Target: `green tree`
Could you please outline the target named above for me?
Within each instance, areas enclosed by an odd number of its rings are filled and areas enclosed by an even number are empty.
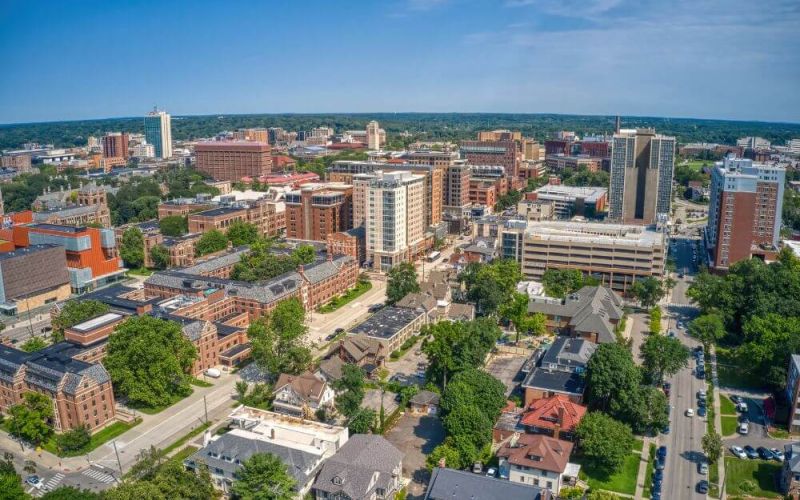
[[[445,442],[434,449],[426,459],[426,467],[430,470],[439,466],[441,461],[444,460],[446,467],[457,469],[462,469],[468,466],[470,464],[462,462],[459,450],[453,447],[452,445]]]
[[[711,433],[706,433],[702,439],[702,448],[709,463],[714,464],[722,457],[723,447],[722,437],[718,433],[715,432]]]
[[[150,258],[152,262],[153,267],[159,270],[163,270],[169,267],[170,261],[170,254],[168,249],[163,245],[159,244],[154,246],[150,249]]]
[[[215,499],[220,496],[218,492],[214,487],[207,467],[201,466],[197,473],[186,469],[183,464],[174,460],[166,460],[159,467],[154,477],[151,481],[166,499],[202,500]]]
[[[506,403],[505,392],[505,387],[500,381],[490,374],[476,368],[469,368],[456,374],[448,385],[442,397],[441,404],[442,409],[446,415],[463,406],[475,406],[492,422],[496,420]]]
[[[662,312],[660,306],[655,306],[650,310],[649,317],[649,332],[654,335],[661,333],[661,326]]]
[[[342,370],[342,377],[333,384],[334,388],[338,391],[336,398],[336,407],[338,411],[347,417],[353,418],[359,411],[364,395],[364,374],[361,368],[356,365],[346,364]]]
[[[444,426],[449,436],[455,437],[461,437],[473,444],[476,450],[491,442],[493,422],[482,412],[480,408],[474,405],[464,405],[452,409],[443,419]]]
[[[232,279],[251,282],[261,280],[267,280],[294,270],[302,263],[294,253],[290,254],[274,252],[272,240],[260,238],[251,245],[248,253],[242,256],[240,262],[235,265],[231,274]]]
[[[87,489],[81,489],[71,486],[60,486],[60,487],[46,493],[38,498],[46,500],[100,500],[102,496]]]
[[[9,407],[9,412],[10,416],[9,427],[10,433],[27,441],[37,444],[42,442],[51,434],[52,430],[47,423],[53,418],[53,401],[46,395],[34,392],[26,392],[23,397],[23,403]]]
[[[103,500],[140,500],[144,499],[151,500],[168,500],[156,485],[149,481],[143,481],[139,481],[123,482],[112,488],[104,491],[102,496]]]
[[[392,267],[388,272],[387,289],[387,304],[394,304],[410,293],[419,292],[420,288],[417,279],[416,269],[412,263],[408,262],[404,262]]]
[[[501,317],[511,322],[514,326],[516,334],[516,342],[519,342],[522,332],[526,333],[535,327],[537,329],[536,334],[544,334],[545,320],[544,316],[540,314],[534,315],[528,313],[529,298],[527,294],[516,292],[512,292],[511,296],[508,301],[500,306],[499,313]]]
[[[54,341],[63,340],[63,336],[64,330],[87,320],[107,313],[111,309],[108,305],[102,302],[95,300],[70,300],[64,304],[61,310],[52,321]]]
[[[12,463],[8,459],[0,472],[0,500],[15,500],[28,498],[28,496],[24,490],[22,485],[21,478],[16,472]]]
[[[196,348],[183,334],[179,323],[160,319],[145,315],[132,317],[117,326],[110,336],[108,343],[108,353],[103,363],[110,375],[116,392],[126,397],[131,404],[153,407],[169,404],[176,397],[188,395],[191,391],[190,384],[190,370],[197,356]]]
[[[122,259],[129,268],[141,268],[144,263],[144,242],[142,233],[138,227],[130,227],[124,231],[119,252]]]
[[[743,362],[737,363],[747,368],[750,373],[756,374],[767,384],[777,389],[781,389],[785,386],[790,357],[792,353],[800,352],[800,317],[784,317],[771,313],[761,317],[751,317],[745,322],[742,332],[745,342],[734,351],[736,357]]]
[[[579,446],[588,463],[599,470],[611,474],[618,470],[630,453],[634,443],[634,438],[630,427],[601,412],[589,412],[583,417],[576,430]]]
[[[46,347],[49,344],[41,337],[32,337],[21,345],[20,349],[26,352],[33,352],[38,351]]]
[[[653,383],[659,385],[663,382],[664,378],[673,375],[683,368],[687,366],[690,355],[689,351],[678,339],[661,335],[649,335],[640,346],[640,350],[642,358],[642,364],[646,377]]]
[[[241,221],[235,221],[229,228],[226,234],[228,239],[234,247],[245,245],[250,245],[257,241],[259,237],[259,230],[255,225]]]
[[[636,397],[641,380],[640,371],[633,361],[630,351],[624,346],[617,343],[600,344],[589,360],[585,374],[586,388],[585,398],[591,408],[614,413],[621,411]]]
[[[557,298],[563,298],[570,294],[579,290],[584,286],[597,285],[598,281],[594,278],[590,277],[585,277],[581,271],[577,269],[547,269],[542,276],[542,282],[546,295]]]
[[[316,257],[316,253],[313,246],[309,245],[300,245],[292,252],[292,256],[297,260],[299,264],[307,265],[313,263]]]
[[[475,320],[464,322],[440,322],[423,327],[422,334],[428,338],[421,348],[426,354],[430,363],[427,374],[430,380],[440,384],[446,389],[449,378],[454,374],[465,369],[482,365],[486,356],[500,337],[501,332],[495,321],[491,318],[479,318]]]
[[[365,408],[363,409],[359,409],[350,419],[348,425],[350,435],[355,434],[365,434],[375,427],[376,419],[376,412],[371,409]]]
[[[649,276],[644,278],[638,279],[634,282],[630,289],[631,295],[637,299],[643,307],[653,307],[665,294],[665,290],[662,282],[655,278]]]
[[[643,385],[639,387],[635,397],[630,400],[627,407],[623,409],[624,413],[623,422],[627,423],[632,427],[633,431],[638,433],[657,432],[667,427],[669,423],[668,402],[664,393],[660,390],[652,386],[647,385]]]
[[[295,496],[294,489],[297,482],[288,474],[286,465],[275,455],[262,453],[258,453],[253,455],[243,463],[237,472],[237,477],[232,486],[232,492],[235,498],[242,500],[293,500]]]
[[[159,220],[159,228],[162,235],[170,237],[178,237],[182,236],[188,232],[188,217],[186,216],[175,215],[165,217]]]
[[[91,438],[91,434],[86,426],[81,425],[62,434],[57,436],[57,446],[62,451],[71,452],[80,450],[89,444]]]
[[[717,313],[710,313],[699,316],[690,323],[688,328],[689,334],[701,341],[706,346],[716,343],[722,339],[725,335],[725,327],[722,319]]]
[[[274,376],[281,373],[298,374],[307,369],[312,359],[311,353],[304,340],[307,330],[305,323],[305,312],[301,302],[296,297],[279,302],[268,318],[260,318],[250,324],[248,334],[252,347],[252,356],[257,364],[268,371]]]
[[[469,264],[460,278],[467,286],[467,298],[471,301],[476,303],[477,310],[483,314],[488,315],[496,313],[502,304],[507,303],[516,289],[516,285],[522,278],[518,262],[508,259],[496,260],[489,264]]]
[[[220,230],[213,229],[204,233],[197,242],[195,252],[197,256],[201,256],[221,251],[227,248],[228,239]]]

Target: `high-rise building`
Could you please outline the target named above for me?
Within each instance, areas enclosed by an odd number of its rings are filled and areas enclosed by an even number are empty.
[[[800,138],[795,138],[787,141],[787,147],[790,153],[796,154],[800,154]]]
[[[211,176],[216,180],[240,181],[244,177],[256,178],[269,174],[272,169],[271,147],[266,142],[244,141],[211,141],[209,142],[200,142],[195,145],[196,166],[198,170]]]
[[[128,133],[114,132],[106,134],[102,139],[102,148],[103,158],[120,158],[127,159],[129,156],[129,137]]]
[[[301,186],[296,190],[288,192],[285,197],[286,211],[286,238],[314,241],[326,241],[329,234],[345,231],[351,228],[352,219],[351,215],[353,187],[347,184],[335,183],[308,183]]]
[[[155,151],[156,158],[172,158],[171,116],[163,111],[159,111],[155,109],[146,115],[144,119],[145,138],[148,143],[153,144]]]
[[[233,138],[236,140],[242,140],[260,142],[269,142],[269,133],[268,129],[264,128],[247,128],[245,129],[241,129],[233,132]]]
[[[467,159],[471,165],[503,166],[512,186],[519,177],[519,172],[522,159],[522,152],[515,141],[511,140],[489,141],[476,141],[471,140],[462,142],[460,147],[461,157]]]
[[[368,149],[372,150],[376,150],[381,148],[380,132],[380,127],[377,121],[372,120],[368,123],[366,127],[367,143]]]
[[[375,269],[385,272],[398,263],[412,260],[415,256],[424,251],[424,229],[423,225],[424,195],[423,176],[412,174],[408,172],[388,172],[376,171],[366,187],[366,199],[365,208],[367,259]]]
[[[769,149],[771,145],[770,141],[761,137],[747,136],[749,137],[744,137],[737,140],[737,145],[747,149],[759,150],[760,149]]]
[[[466,161],[458,161],[448,166],[445,172],[443,193],[444,195],[444,206],[449,207],[464,207],[469,204],[469,191],[470,179],[472,168]]]
[[[655,224],[658,214],[669,214],[670,210],[672,183],[676,142],[675,138],[656,134],[654,129],[624,130],[614,135],[612,153],[609,199],[609,217],[616,222],[639,224]]]
[[[726,269],[731,265],[741,260],[749,259],[754,255],[765,255],[775,251],[779,242],[785,174],[785,168],[781,166],[755,163],[751,160],[729,156],[717,163],[712,171],[710,191],[709,216],[706,233],[707,245],[711,252],[712,266],[717,269]]]

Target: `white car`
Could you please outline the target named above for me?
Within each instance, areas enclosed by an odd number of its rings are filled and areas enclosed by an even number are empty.
[[[703,475],[709,474],[708,473],[708,464],[704,462],[700,462],[699,467],[699,473]]]
[[[745,422],[741,423],[738,428],[738,432],[743,435],[747,435],[749,432],[749,424]]]
[[[747,459],[747,455],[744,451],[742,447],[737,446],[733,446],[729,449],[735,457],[742,459]]]
[[[37,489],[41,489],[44,485],[44,481],[37,475],[30,475],[26,478],[25,482],[31,486]]]
[[[685,412],[685,416],[690,417],[692,417],[694,414],[694,410],[691,408],[687,408]]]

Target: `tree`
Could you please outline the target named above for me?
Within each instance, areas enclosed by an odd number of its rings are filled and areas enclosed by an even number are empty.
[[[464,322],[441,322],[423,326],[422,335],[429,337],[423,345],[422,349],[426,354],[430,363],[427,374],[430,380],[441,384],[444,389],[447,385],[448,379],[454,374],[465,369],[482,365],[486,355],[494,346],[502,333],[493,318],[480,318],[475,320]]]
[[[240,263],[235,264],[230,278],[251,282],[261,280],[267,280],[294,270],[303,263],[302,259],[308,257],[303,255],[306,251],[301,249],[307,246],[302,246],[290,254],[275,252],[273,248],[273,242],[269,239],[260,238],[250,245],[250,251],[241,257]]]
[[[636,396],[641,380],[640,371],[633,361],[630,351],[624,346],[617,343],[600,344],[587,364],[585,377],[586,385],[586,400],[591,408],[612,412],[620,411],[628,405]]]
[[[33,352],[38,351],[46,347],[49,344],[41,337],[32,337],[20,346],[20,349],[26,352]]]
[[[294,489],[297,482],[287,473],[287,466],[275,455],[263,453],[256,453],[244,462],[237,472],[237,477],[232,486],[232,492],[235,498],[242,500],[293,500],[295,496]]]
[[[547,269],[542,276],[542,282],[546,295],[557,298],[563,298],[572,293],[576,292],[584,286],[591,284],[597,285],[597,280],[593,278],[586,278],[580,270],[576,269]]]
[[[90,443],[91,438],[91,434],[86,426],[81,425],[56,437],[58,448],[62,451],[71,452],[80,450]]]
[[[650,334],[655,335],[661,333],[661,326],[662,312],[660,306],[655,306],[650,310],[649,317],[649,330]]]
[[[119,252],[120,256],[129,268],[141,268],[144,263],[144,240],[141,230],[137,227],[130,227],[124,231]]]
[[[764,382],[777,389],[785,388],[790,357],[792,353],[800,352],[800,317],[784,317],[771,313],[761,317],[752,317],[747,320],[742,329],[742,334],[746,342],[735,350],[735,356],[742,361],[739,365],[749,367],[749,371],[762,377]]]
[[[313,263],[316,258],[316,252],[313,246],[309,245],[300,245],[292,252],[292,256],[297,260],[299,264],[307,265]]]
[[[535,334],[540,335],[545,332],[546,318],[542,313],[529,314],[528,307],[530,299],[527,294],[517,292],[513,292],[507,302],[499,307],[500,316],[511,322],[514,326],[516,333],[516,341],[518,344],[522,332],[534,331]]]
[[[71,300],[66,302],[58,314],[52,321],[54,340],[62,340],[63,336],[64,330],[87,320],[107,313],[111,309],[108,305],[102,302],[95,300]]]
[[[37,444],[42,442],[50,435],[52,431],[47,422],[53,417],[53,401],[46,395],[34,392],[26,392],[23,397],[23,403],[9,407],[9,412],[10,416],[9,427],[10,433],[27,441]]]
[[[702,439],[702,447],[708,461],[712,464],[716,463],[722,456],[723,450],[723,444],[721,435],[713,431],[713,433],[706,433]]]
[[[220,496],[218,492],[214,487],[207,467],[201,466],[197,473],[186,469],[181,462],[173,460],[166,460],[158,469],[154,477],[151,481],[166,499],[202,500],[215,499]]]
[[[129,318],[117,326],[110,336],[108,343],[108,353],[103,363],[110,375],[116,392],[128,398],[130,404],[154,407],[169,404],[176,397],[186,396],[191,392],[190,383],[190,370],[197,356],[195,346],[183,335],[180,323],[160,319],[145,315]]]
[[[630,289],[631,295],[637,299],[643,307],[653,307],[665,294],[665,290],[662,282],[655,278],[650,276],[644,278],[638,279],[633,283]]]
[[[235,384],[234,388],[237,395],[236,399],[241,403],[245,398],[249,389],[249,386],[247,382],[243,380],[238,380]]]
[[[159,220],[159,229],[162,235],[170,237],[178,237],[182,236],[188,232],[188,217],[186,216],[175,215],[165,217]]]
[[[645,339],[640,348],[642,359],[642,365],[646,376],[654,384],[659,385],[663,382],[664,378],[673,375],[683,368],[687,366],[690,355],[689,351],[678,339],[661,335],[650,335]]]
[[[487,372],[474,368],[469,368],[456,374],[448,385],[442,397],[441,406],[444,413],[449,414],[457,408],[464,406],[475,406],[492,422],[496,420],[506,403],[505,392],[505,386],[497,379]]]
[[[3,465],[3,469],[0,473],[0,500],[11,500],[24,499],[28,497],[22,486],[21,477],[16,472],[13,465],[9,460]]]
[[[611,474],[619,468],[629,454],[634,442],[634,438],[630,427],[601,412],[587,412],[576,429],[579,446],[588,462],[598,469]]]
[[[366,408],[360,409],[349,420],[348,426],[350,434],[365,434],[374,428],[376,420],[376,412],[371,409]]]
[[[305,312],[301,302],[296,297],[279,302],[268,318],[262,317],[251,323],[248,329],[248,337],[251,342],[253,359],[263,368],[267,370],[274,376],[281,373],[298,374],[307,369],[312,359],[311,352],[304,342],[304,338],[307,331],[305,323]]]
[[[338,411],[347,417],[353,418],[359,411],[364,395],[364,374],[362,370],[358,365],[347,364],[342,367],[342,377],[333,384],[334,388],[338,391],[336,398],[336,407]]]
[[[455,438],[460,437],[466,439],[478,449],[491,442],[493,422],[483,414],[480,408],[474,405],[462,405],[451,410],[443,419],[443,423],[448,435]]]
[[[701,341],[704,345],[708,346],[721,340],[725,335],[725,327],[722,318],[717,313],[710,313],[699,316],[690,323],[688,328],[689,334]]]
[[[662,430],[669,425],[668,401],[664,393],[660,390],[652,386],[646,385],[641,385],[638,390],[634,398],[630,400],[627,406],[624,410],[622,421],[630,425],[634,432],[643,433]]]
[[[468,466],[470,463],[462,463],[461,456],[459,450],[453,447],[452,445],[445,442],[434,449],[426,459],[426,467],[430,470],[439,466],[441,461],[443,460],[446,467],[457,469],[462,469]]]
[[[87,489],[82,490],[72,486],[60,486],[60,487],[46,493],[40,497],[40,499],[49,500],[100,500],[102,496]]]
[[[476,307],[481,314],[490,315],[496,313],[501,305],[509,301],[516,288],[517,283],[523,279],[518,262],[508,259],[496,260],[489,264],[469,264],[460,277],[467,287],[467,298],[476,303]]]
[[[220,230],[213,229],[204,233],[197,242],[195,249],[196,256],[201,256],[221,251],[227,248],[228,239]]]
[[[419,292],[420,288],[417,279],[416,269],[412,263],[408,262],[404,262],[392,267],[388,272],[387,291],[387,304],[394,304],[410,293]]]
[[[234,247],[245,245],[250,245],[259,239],[259,230],[255,225],[241,221],[235,221],[229,228],[226,234],[228,239]]]
[[[150,257],[152,264],[155,269],[162,270],[166,269],[170,264],[170,254],[168,249],[164,245],[158,244],[160,245],[156,245],[150,249]]]
[[[151,500],[168,500],[166,496],[162,494],[158,486],[149,481],[143,481],[122,482],[113,488],[104,491],[102,496],[103,500],[140,500],[144,499]]]

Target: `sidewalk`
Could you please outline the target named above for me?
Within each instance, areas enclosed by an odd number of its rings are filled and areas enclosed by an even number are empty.
[[[712,385],[715,391],[714,404],[714,428],[721,436],[721,395],[717,371],[717,363],[715,350],[715,346],[710,346],[710,360],[712,368]],[[719,483],[720,499],[724,499],[726,496],[724,492],[725,474],[725,454],[724,449],[722,455],[717,464],[719,476]]]
[[[643,499],[644,487],[646,479],[646,471],[649,458],[649,452],[650,444],[655,442],[654,438],[647,436],[645,436],[643,440],[643,444],[637,478],[637,482],[634,497],[637,500]]]

